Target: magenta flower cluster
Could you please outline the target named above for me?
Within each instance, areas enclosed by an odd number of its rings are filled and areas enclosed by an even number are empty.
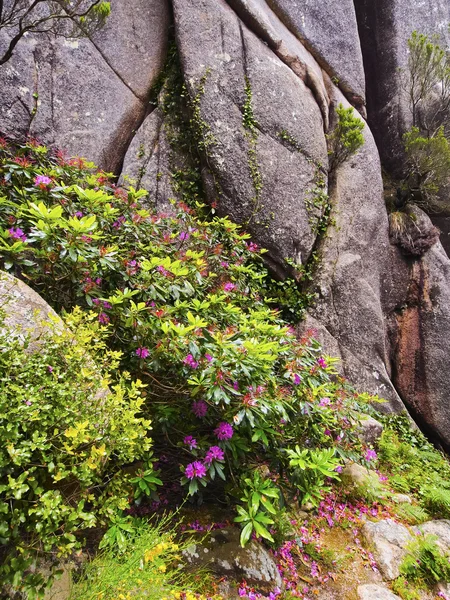
[[[150,354],[149,350],[145,347],[140,347],[136,350],[136,354],[139,358],[143,359],[147,358]]]
[[[37,175],[34,180],[34,185],[38,187],[44,187],[50,184],[51,184],[52,180],[47,176],[43,175]]]
[[[27,238],[22,229],[17,227],[18,228],[10,228],[8,231],[9,235],[14,239],[19,240],[23,242],[27,242]]]
[[[221,422],[214,431],[214,433],[218,439],[223,441],[231,439],[233,436],[233,426],[226,422]]]
[[[194,358],[192,355],[193,354],[188,354],[184,360],[183,358],[183,363],[188,366],[192,368],[192,369],[196,369],[197,368],[199,364]]]
[[[200,479],[206,476],[207,471],[205,465],[200,461],[194,461],[186,466],[185,473],[186,478],[191,479],[198,478]]]
[[[200,401],[194,401],[192,405],[192,411],[196,417],[201,418],[205,417],[208,411],[208,407],[207,403],[203,400],[198,400]]]

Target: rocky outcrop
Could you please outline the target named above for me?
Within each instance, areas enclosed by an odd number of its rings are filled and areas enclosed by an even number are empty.
[[[12,59],[0,68],[0,76],[2,83],[2,102],[0,106],[0,132],[14,136],[29,134],[64,149],[69,153],[85,156],[106,170],[116,172],[120,169],[128,144],[147,113],[149,92],[162,67],[167,49],[169,21],[169,4],[167,0],[116,0],[106,26],[91,39],[82,38],[73,40],[52,37],[48,35],[28,35],[19,42]],[[8,34],[3,30],[0,36],[0,50],[8,43]]]
[[[373,522],[367,522],[362,529],[362,533],[367,543],[371,545],[374,550],[374,554],[383,577],[389,581],[396,579],[400,574],[400,566],[406,554],[406,545],[413,540],[413,537],[405,526],[389,519],[375,523]]]
[[[412,11],[405,0],[324,1],[250,0],[116,0],[108,25],[92,39],[67,40],[28,36],[18,47],[14,58],[0,69],[5,98],[0,109],[0,130],[10,134],[30,133],[93,160],[149,193],[149,200],[165,213],[171,210],[170,200],[202,184],[207,201],[250,231],[255,241],[268,249],[268,265],[281,279],[307,265],[313,253],[319,257],[310,290],[317,298],[299,332],[313,328],[327,351],[342,358],[341,372],[360,389],[386,398],[385,410],[402,410],[406,404],[414,416],[450,447],[450,382],[446,344],[450,331],[449,262],[437,240],[437,232],[419,208],[400,217],[404,222],[399,230],[386,214],[378,148],[391,165],[401,164],[401,135],[411,123],[398,69],[406,65],[407,40],[414,28],[431,33],[450,20],[448,5],[441,0],[423,0]],[[329,173],[327,136],[335,121],[335,108],[341,103],[365,113],[365,78],[368,85],[369,120],[364,129],[365,146],[334,173]],[[165,60],[171,17],[180,63],[169,78]],[[327,231],[318,231],[323,208],[316,200],[328,189],[333,213]],[[172,113],[177,103],[176,128]]]

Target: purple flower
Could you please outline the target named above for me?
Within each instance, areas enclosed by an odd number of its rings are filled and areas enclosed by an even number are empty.
[[[184,360],[183,361],[184,364],[191,367],[192,369],[196,369],[197,368],[199,363],[196,361],[194,359],[192,355],[193,354],[188,354]]]
[[[227,269],[229,268],[229,264],[227,262],[223,261],[222,260],[220,264],[223,268]]]
[[[324,432],[324,435],[331,436],[331,431],[328,429],[327,428]]]
[[[203,478],[206,474],[206,468],[202,462],[198,461],[194,461],[186,466],[185,472],[185,476],[189,479],[199,478]]]
[[[294,374],[294,378],[293,381],[295,385],[299,385],[301,382],[301,376],[297,374]]]
[[[375,450],[371,449],[368,449],[365,454],[364,456],[365,460],[369,462],[378,458],[376,453]]]
[[[143,359],[147,358],[150,354],[149,350],[145,347],[140,347],[136,350],[136,354],[139,358]]]
[[[47,367],[48,372],[51,373],[53,372],[53,367],[49,365]]]
[[[49,177],[42,175],[37,175],[34,180],[34,185],[40,187],[44,187],[50,184],[52,181]]]
[[[317,361],[318,365],[322,368],[324,369],[328,367],[326,360],[322,357],[320,357]]]
[[[227,440],[232,438],[234,432],[233,431],[233,426],[226,422],[221,422],[214,431],[214,433],[219,440]]]
[[[233,384],[233,389],[236,391],[240,390],[239,389],[239,383],[236,381],[234,381]]]
[[[339,466],[336,467],[335,470],[337,473],[341,473],[343,469],[343,467],[339,465]]]
[[[207,354],[209,353],[205,354],[205,358],[206,358],[208,362],[212,362],[213,361],[213,357],[209,354]]]
[[[205,464],[209,466],[214,460],[221,461],[224,459],[224,452],[220,447],[216,446],[211,446],[207,452],[204,460]]]
[[[238,590],[238,593],[239,597],[243,597],[247,596],[247,593],[245,588],[241,588],[241,586]]]
[[[319,405],[322,407],[328,406],[331,402],[330,398],[326,397],[325,397],[320,400]]]
[[[186,436],[183,441],[184,444],[188,446],[190,450],[197,448],[197,443],[196,439],[191,436]]]
[[[180,241],[184,241],[189,239],[190,235],[189,233],[185,232],[181,232],[179,236]]]
[[[228,282],[223,285],[223,290],[227,292],[231,292],[232,291],[236,288],[235,284],[231,283],[232,282]]]
[[[27,238],[22,229],[18,228],[10,228],[8,231],[9,235],[14,239],[17,239],[23,241],[21,242],[26,242]]]
[[[98,319],[98,320],[100,323],[105,325],[109,323],[110,319],[108,315],[102,312],[102,313],[99,314]]]
[[[207,413],[208,409],[208,407],[207,403],[203,400],[201,400],[193,402],[192,407],[192,411],[196,417],[201,418],[205,417]]]
[[[82,218],[84,216],[82,212],[81,211],[77,211],[75,214],[75,217],[80,218]]]

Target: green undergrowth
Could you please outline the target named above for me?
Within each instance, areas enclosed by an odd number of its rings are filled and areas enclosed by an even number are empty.
[[[137,597],[152,600],[205,600],[204,590],[208,592],[208,600],[213,600],[217,597],[210,592],[215,587],[209,572],[198,570],[193,575],[183,568],[182,552],[191,544],[189,540],[180,541],[176,531],[171,528],[169,518],[163,518],[157,524],[141,521],[126,539],[120,551],[117,547],[102,550],[90,561],[74,574],[69,600],[131,600]]]
[[[417,501],[417,506],[403,506],[398,509],[399,515],[412,524],[424,521],[431,517],[444,518],[450,518],[450,465],[446,456],[437,450],[425,437],[420,431],[411,429],[407,417],[399,415],[386,418],[387,427],[383,434],[379,444],[380,469],[389,475],[389,484],[396,491],[400,493],[412,494]]]

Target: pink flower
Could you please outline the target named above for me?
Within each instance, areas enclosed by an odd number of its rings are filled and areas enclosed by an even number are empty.
[[[206,452],[205,461],[204,459],[205,464],[209,466],[213,461],[222,461],[224,458],[224,452],[220,447],[216,446],[211,446],[207,453]]]
[[[192,369],[196,369],[197,368],[199,363],[196,361],[194,359],[192,355],[193,354],[188,354],[184,360],[183,361],[184,364],[192,368]]]
[[[190,235],[189,233],[185,232],[181,232],[179,236],[179,238],[181,241],[185,241],[189,239]]]
[[[98,320],[100,323],[105,325],[109,323],[110,319],[108,315],[102,312],[102,313],[99,314],[98,319]]]
[[[226,422],[221,422],[214,431],[214,433],[219,440],[227,440],[232,438],[233,436],[233,426]]]
[[[320,357],[317,361],[318,365],[322,368],[324,369],[328,367],[326,360],[322,357]]]
[[[294,374],[294,378],[293,381],[295,385],[299,385],[301,382],[301,376],[297,374]]]
[[[147,358],[150,354],[149,350],[145,347],[140,347],[136,350],[136,354],[139,358],[143,359]]]
[[[194,461],[186,466],[185,472],[185,476],[189,479],[199,478],[203,478],[206,474],[206,468],[202,462],[198,461]]]
[[[197,443],[196,439],[191,436],[186,436],[183,441],[184,444],[188,446],[190,450],[197,448]]]
[[[378,458],[376,453],[375,450],[371,449],[368,449],[365,454],[364,456],[365,460],[369,462]]]
[[[207,413],[208,409],[208,407],[207,403],[203,400],[201,400],[193,402],[192,407],[192,411],[196,417],[201,418],[205,417]]]
[[[223,290],[227,292],[231,292],[232,291],[236,288],[235,284],[231,283],[232,282],[228,282],[223,285]]]
[[[335,469],[335,470],[337,473],[341,473],[343,471],[343,467],[341,466],[337,466]]]
[[[328,406],[329,405],[331,401],[330,398],[326,397],[325,397],[320,400],[319,405],[322,407]]]
[[[26,236],[21,228],[10,228],[8,231],[9,235],[14,239],[17,239],[23,241],[21,242],[25,242],[27,241],[27,237]]]
[[[48,185],[51,184],[52,180],[48,177],[43,175],[37,175],[34,180],[34,185],[38,187],[44,188]]]
[[[209,354],[207,354],[209,353],[205,354],[205,357],[208,362],[212,362],[213,361],[213,357]]]

